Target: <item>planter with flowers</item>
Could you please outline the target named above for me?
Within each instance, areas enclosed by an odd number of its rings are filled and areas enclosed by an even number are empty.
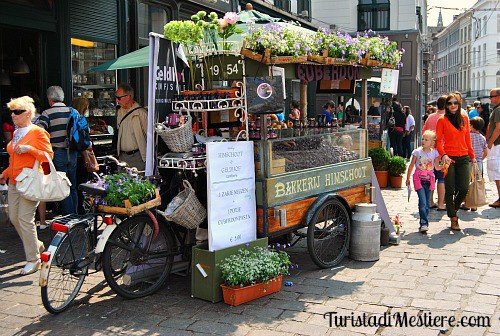
[[[106,175],[99,183],[106,190],[107,194],[102,203],[98,205],[98,210],[102,212],[131,216],[151,208],[161,205],[161,198],[158,190],[155,185],[145,178],[131,174],[122,173],[113,175]]]
[[[280,291],[282,282],[282,275],[287,274],[291,263],[288,254],[283,251],[278,251],[261,247],[254,247],[253,249],[247,250],[241,249],[236,253],[223,260],[219,265],[222,273],[221,277],[223,282],[221,286],[225,303],[235,306]]]
[[[313,34],[309,34],[296,30],[286,28],[276,23],[271,22],[265,25],[258,27],[250,25],[248,32],[244,39],[243,46],[241,54],[247,57],[258,61],[268,65],[273,64],[301,63],[306,61],[313,45]]]

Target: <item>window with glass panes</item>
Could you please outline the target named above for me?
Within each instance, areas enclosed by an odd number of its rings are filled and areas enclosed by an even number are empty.
[[[358,31],[362,31],[370,29],[377,31],[384,30],[390,30],[390,0],[359,0],[358,5]]]

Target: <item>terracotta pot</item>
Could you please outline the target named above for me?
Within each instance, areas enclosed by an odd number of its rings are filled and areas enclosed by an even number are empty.
[[[379,184],[379,187],[382,188],[387,187],[388,177],[388,171],[375,171],[376,176]]]
[[[401,188],[402,186],[402,181],[403,177],[401,176],[389,176],[389,179],[391,187],[396,188]]]
[[[249,301],[280,291],[282,282],[282,277],[281,275],[265,283],[260,283],[248,286],[242,287],[230,287],[223,284],[221,286],[223,293],[224,302],[232,306],[236,306]]]

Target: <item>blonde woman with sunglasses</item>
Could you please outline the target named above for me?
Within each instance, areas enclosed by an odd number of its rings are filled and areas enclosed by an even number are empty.
[[[7,144],[7,151],[9,154],[9,165],[0,175],[0,184],[9,183],[8,192],[9,218],[20,237],[23,243],[27,263],[21,271],[21,275],[27,275],[36,272],[40,266],[40,254],[44,249],[43,243],[38,240],[37,232],[35,222],[35,212],[39,202],[28,200],[22,194],[17,191],[15,178],[19,175],[23,168],[33,168],[36,159],[40,162],[47,162],[44,152],[49,153],[50,157],[53,158],[53,153],[49,138],[49,134],[43,129],[37,126],[33,125],[31,121],[35,112],[34,100],[28,96],[18,98],[12,99],[7,105],[11,112],[13,122],[17,127],[12,140]]]
[[[448,167],[445,177],[445,197],[447,214],[451,222],[451,230],[460,230],[457,213],[468,192],[470,175],[470,161],[476,163],[475,157],[471,142],[469,122],[468,118],[465,114],[461,113],[461,107],[460,98],[457,94],[453,93],[446,96],[445,110],[445,114],[437,120],[436,135],[437,139],[436,143],[437,149],[441,157],[441,161],[444,167]]]

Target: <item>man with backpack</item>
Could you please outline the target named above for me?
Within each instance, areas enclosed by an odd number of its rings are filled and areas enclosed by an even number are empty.
[[[70,195],[65,199],[61,203],[63,215],[77,213],[77,204],[78,200],[77,193],[76,175],[77,155],[77,151],[69,148],[68,135],[67,129],[69,118],[72,110],[64,104],[64,92],[62,88],[58,86],[52,86],[47,89],[47,97],[50,108],[42,112],[36,124],[49,132],[51,145],[54,152],[53,162],[57,171],[65,172],[71,183]]]

